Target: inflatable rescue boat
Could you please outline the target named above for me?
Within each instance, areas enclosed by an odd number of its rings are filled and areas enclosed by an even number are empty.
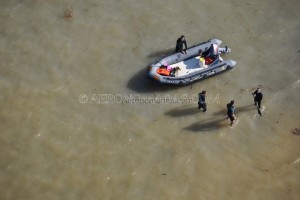
[[[219,47],[222,41],[218,39],[212,39],[202,43],[193,46],[187,49],[187,53],[183,52],[175,53],[171,55],[167,56],[156,62],[151,65],[148,70],[148,77],[163,84],[182,85],[188,84],[197,81],[202,80],[226,71],[232,69],[236,65],[236,61],[232,60],[223,60],[220,54],[228,54],[231,50],[226,46],[223,48]]]

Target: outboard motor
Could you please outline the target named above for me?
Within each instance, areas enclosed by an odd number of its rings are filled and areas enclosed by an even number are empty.
[[[231,49],[226,46],[224,47],[226,48],[219,48],[219,54],[227,54],[231,52]]]

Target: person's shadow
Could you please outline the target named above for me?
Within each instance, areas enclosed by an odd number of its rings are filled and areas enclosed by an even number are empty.
[[[213,118],[204,120],[197,122],[194,123],[184,128],[183,129],[183,130],[187,130],[195,132],[202,131],[207,131],[219,129],[230,126],[229,125],[229,121],[227,118],[226,112],[228,112],[224,109],[222,110],[221,110],[212,114],[212,115],[216,117]],[[236,107],[236,112],[238,116],[239,113],[243,113],[251,110],[255,110],[256,108],[255,106],[251,104],[252,105],[248,105],[240,107]]]
[[[217,118],[212,118],[196,122],[184,128],[183,129],[183,130],[187,130],[195,132],[202,131],[207,131],[217,129],[228,126],[230,124],[226,123],[225,124],[226,116],[226,111],[225,113],[220,111],[218,115],[223,115],[224,117],[222,118],[221,116]],[[164,113],[167,115],[173,117],[182,117],[192,115],[199,113],[203,113],[203,111],[198,109],[196,105],[195,103],[195,106],[192,107],[188,106],[182,106],[178,108],[174,108]]]
[[[203,120],[198,122],[196,122],[184,128],[183,129],[183,130],[187,130],[195,132],[204,131],[209,131],[222,128],[229,126],[230,125],[226,122],[226,118],[224,117],[225,118],[214,119],[210,118],[212,119]]]
[[[165,115],[171,116],[174,117],[179,117],[191,115],[199,113],[200,111],[196,106],[192,107],[186,106],[182,106],[182,107],[171,109],[170,111],[166,112],[165,111]]]
[[[238,116],[239,113],[243,113],[248,111],[257,109],[256,106],[255,106],[251,104],[252,105],[248,105],[240,107],[235,107],[235,111]],[[215,116],[218,116],[223,114],[223,115],[225,114],[226,116],[227,110],[225,109],[223,109],[221,110],[212,114]]]

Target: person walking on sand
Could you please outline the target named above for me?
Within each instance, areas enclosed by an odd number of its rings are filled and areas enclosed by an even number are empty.
[[[252,94],[254,98],[254,105],[258,107],[257,108],[259,115],[262,115],[260,110],[261,108],[261,102],[263,98],[263,95],[260,88],[257,88],[255,92],[253,93]]]
[[[198,109],[201,109],[202,108],[204,113],[205,111],[206,113],[207,108],[206,99],[206,92],[204,89],[202,92],[198,94],[198,99],[199,97],[198,102]]]
[[[261,106],[261,102],[263,98],[263,95],[260,88],[256,88],[258,89],[253,93],[252,94],[254,97],[254,104],[256,107],[257,105],[260,110]]]
[[[230,125],[232,128],[233,124],[233,123],[236,118],[234,114],[235,113],[234,100],[231,100],[231,102],[227,104],[227,115],[231,122]]]
[[[187,43],[184,35],[181,36],[181,37],[177,39],[175,52],[179,53],[179,52],[187,54]],[[184,44],[185,48],[184,50],[183,46]]]

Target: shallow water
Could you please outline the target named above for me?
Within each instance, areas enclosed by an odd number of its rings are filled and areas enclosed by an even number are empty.
[[[110,1],[59,1],[43,2],[32,0],[2,0],[0,4],[0,62],[1,112],[0,193],[1,199],[209,199],[252,199],[297,199],[300,194],[300,162],[299,137],[290,132],[299,125],[300,111],[300,72],[299,68],[300,44],[299,36],[300,26],[299,14],[300,2],[295,0],[283,1],[279,0],[245,1],[155,1],[114,0]],[[223,58],[237,60],[236,68],[219,76],[184,87],[169,87],[156,85],[145,77],[146,67],[161,57],[173,51],[176,39],[182,34],[186,35],[189,46],[212,38],[219,38],[233,50]],[[236,112],[239,122],[234,128],[230,128],[225,114],[225,105],[232,99],[236,100]],[[258,116],[251,93],[258,85],[262,85],[264,111],[262,117]],[[208,90],[208,111],[204,113],[198,110],[195,97],[203,89]],[[73,8],[72,20],[63,20],[64,13],[68,6]],[[175,98],[188,99],[184,102],[169,102]],[[158,101],[150,102],[154,97]]]

